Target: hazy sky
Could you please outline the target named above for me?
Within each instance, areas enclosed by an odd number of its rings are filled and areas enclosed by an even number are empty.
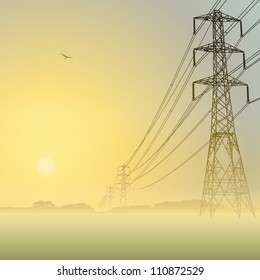
[[[215,2],[202,0],[191,1],[155,0],[23,0],[6,0],[0,2],[1,65],[0,70],[0,132],[0,185],[1,191],[0,206],[27,206],[37,200],[51,200],[58,205],[68,203],[85,202],[95,206],[99,203],[108,186],[112,184],[116,174],[117,166],[123,164],[132,154],[144,135],[168,87],[191,37],[193,17],[207,13]],[[199,198],[201,196],[207,153],[206,149],[181,169],[165,180],[146,190],[128,192],[129,204],[139,203],[152,204],[160,201]],[[259,166],[260,162],[259,103],[255,103],[236,120],[237,133],[252,196],[255,200],[260,198],[260,177]],[[133,187],[141,187],[158,179],[183,161],[209,138],[210,123],[208,118],[197,134],[193,135],[188,142],[155,171],[136,183]],[[210,92],[177,138],[166,148],[165,155],[183,137],[210,107]],[[244,38],[239,47],[245,51],[247,58],[260,48],[259,25],[254,31]],[[252,98],[260,97],[259,64],[245,74],[241,79],[250,85]],[[229,0],[222,11],[237,17],[250,1]],[[212,75],[212,62],[210,57],[199,67],[190,81]],[[234,112],[246,102],[244,89],[233,89]],[[245,31],[258,19],[260,6],[258,5],[243,19]],[[180,111],[176,111],[159,141],[154,148],[159,146],[178,118]],[[191,81],[187,87],[180,110],[189,104],[191,96]],[[231,43],[237,42],[239,36],[238,28],[234,28],[230,37]],[[238,53],[231,63],[238,65],[241,61],[241,57]],[[199,43],[205,31],[205,27],[193,46]],[[62,59],[61,52],[73,57],[73,59]],[[204,42],[209,43],[211,39],[211,32]]]

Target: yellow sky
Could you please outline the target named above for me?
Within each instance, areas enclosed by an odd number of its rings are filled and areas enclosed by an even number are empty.
[[[189,1],[161,1],[77,0],[27,1],[12,0],[0,2],[1,16],[0,32],[1,36],[0,99],[0,185],[1,191],[0,206],[27,206],[37,200],[51,200],[57,205],[69,203],[85,202],[97,207],[107,187],[113,183],[117,167],[125,162],[138,145],[149,125],[162,99],[192,34],[192,17],[206,13],[215,1],[208,1],[207,5],[201,0],[195,5]],[[206,149],[191,163],[150,190],[129,193],[130,203],[146,203],[151,204],[159,201],[200,198],[206,162]],[[252,112],[246,114],[238,129],[241,147],[248,172],[248,179],[252,186],[252,193],[259,198],[259,184],[260,178],[255,166],[259,165],[259,132],[255,131],[260,124],[256,121],[259,105],[254,105]],[[144,185],[155,180],[169,171],[197,148],[209,137],[209,121],[202,129],[185,147],[157,171],[138,183],[136,187]],[[40,160],[49,157],[55,165],[55,172],[49,176],[44,176],[37,168]],[[208,61],[197,75],[197,78],[203,78],[207,72],[211,75]],[[250,132],[252,136],[252,144],[248,148],[246,136]],[[73,56],[73,59],[63,59],[60,52]],[[190,100],[191,94],[189,84],[185,100]],[[206,96],[204,106],[206,112],[210,99]],[[180,135],[178,139],[190,128],[189,124]],[[194,8],[185,11],[188,2]],[[226,12],[234,13],[228,5]],[[254,84],[254,94],[259,87]],[[239,14],[239,7],[235,15]],[[248,122],[252,125],[249,129]]]

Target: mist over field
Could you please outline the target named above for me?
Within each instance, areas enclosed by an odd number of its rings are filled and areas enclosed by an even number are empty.
[[[1,229],[0,234],[0,259],[119,259],[220,259],[260,259],[260,222],[259,213],[254,217],[248,214],[243,214],[241,218],[237,217],[235,213],[217,213],[212,219],[206,214],[200,217],[198,212],[174,213],[140,213],[126,213],[62,212],[64,213],[43,211],[25,212],[2,212],[0,214]]]

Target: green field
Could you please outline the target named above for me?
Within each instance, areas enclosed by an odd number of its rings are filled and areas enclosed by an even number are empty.
[[[239,218],[234,214],[219,214],[212,218],[204,216],[200,217],[196,214],[102,214],[59,214],[51,213],[47,214],[41,213],[22,214],[12,213],[0,213],[1,228],[0,235],[0,259],[109,259],[232,259],[260,259],[260,218],[246,215]]]

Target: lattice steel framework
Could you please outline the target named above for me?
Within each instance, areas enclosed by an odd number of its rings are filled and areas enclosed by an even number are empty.
[[[213,52],[213,76],[202,79],[194,82],[193,87],[197,84],[207,85],[212,86],[212,107],[211,126],[209,146],[202,198],[201,209],[201,215],[205,210],[209,210],[211,217],[219,206],[226,201],[240,217],[242,207],[245,206],[254,216],[254,210],[251,199],[236,134],[230,92],[231,87],[236,86],[246,86],[247,90],[247,98],[249,102],[248,85],[230,76],[227,69],[227,53],[242,53],[245,66],[245,57],[244,52],[230,45],[225,42],[225,22],[236,22],[240,23],[241,33],[242,36],[242,24],[240,20],[225,14],[219,10],[215,10],[208,14],[194,18],[194,32],[196,32],[195,20],[204,20],[212,22],[213,36],[213,43],[208,44],[194,49],[194,63],[196,63],[195,58],[196,51]],[[193,98],[195,98],[194,91]]]
[[[103,210],[107,209],[112,207],[112,202],[114,195],[114,188],[110,186],[110,187],[107,188],[107,191],[102,200],[99,206],[100,209]]]
[[[127,203],[127,195],[126,197],[127,190],[130,184],[129,183],[129,179],[130,167],[125,165],[123,165],[118,167],[117,178],[117,189],[119,192],[119,205],[126,205]]]
[[[114,185],[107,188],[107,191],[102,200],[99,206],[100,210],[110,209],[114,206],[126,206],[127,204],[127,198],[126,193],[127,195],[127,189],[128,189],[130,185],[129,180],[130,182],[130,167],[126,165],[121,165],[123,166],[118,166],[116,179]]]

